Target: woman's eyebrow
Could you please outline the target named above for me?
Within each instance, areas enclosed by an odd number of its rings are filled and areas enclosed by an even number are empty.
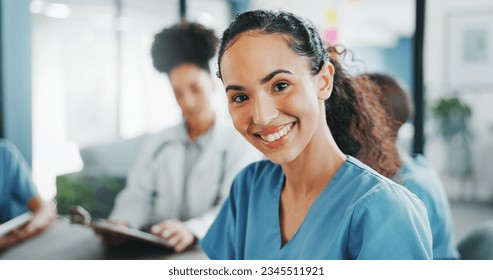
[[[292,72],[283,69],[279,69],[270,73],[260,80],[260,83],[263,84],[267,83],[269,81],[277,75],[277,74],[284,73],[292,75]],[[245,87],[237,85],[228,85],[225,90],[227,92],[230,90],[235,90],[240,91],[245,90]]]
[[[291,74],[292,76],[292,72],[291,72],[287,70],[279,69],[270,73],[260,80],[260,83],[263,84],[267,83],[268,82],[275,76],[278,74],[283,73]]]
[[[245,90],[245,87],[237,85],[230,85],[226,87],[225,91],[228,92],[230,90],[235,90],[240,91]]]

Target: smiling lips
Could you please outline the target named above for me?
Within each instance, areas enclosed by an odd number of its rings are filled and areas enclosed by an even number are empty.
[[[256,135],[269,144],[271,144],[277,141],[287,135],[291,130],[293,126],[293,123],[291,123],[274,132],[270,133],[269,130],[258,133]]]

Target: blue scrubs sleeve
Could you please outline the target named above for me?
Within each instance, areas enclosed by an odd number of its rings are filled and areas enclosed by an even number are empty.
[[[9,219],[13,218],[23,213],[28,210],[27,205],[30,200],[35,196],[37,192],[32,179],[30,169],[27,164],[27,163],[20,153],[14,145],[4,140],[0,144],[0,148],[3,154],[2,159],[4,178],[3,187],[7,189],[8,197],[9,201],[7,201],[9,207],[5,208],[8,213],[4,218]]]
[[[355,205],[349,233],[349,253],[351,259],[379,259],[383,260],[396,259],[408,260],[417,259],[432,259],[432,238],[430,226],[427,216],[426,210],[421,201],[401,186],[396,185],[391,187],[379,187],[360,199]]]

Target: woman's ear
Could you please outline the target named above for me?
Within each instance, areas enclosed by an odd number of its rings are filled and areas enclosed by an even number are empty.
[[[319,99],[323,100],[327,100],[330,96],[333,88],[333,83],[334,71],[335,73],[334,67],[330,62],[326,62],[322,67],[322,68],[318,74],[318,95]]]

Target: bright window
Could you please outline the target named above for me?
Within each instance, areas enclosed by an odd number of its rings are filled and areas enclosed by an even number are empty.
[[[33,0],[31,4],[33,41],[33,175],[43,197],[49,198],[54,197],[56,176],[81,170],[83,166],[79,153],[80,148],[108,143],[137,136],[146,133],[155,132],[180,122],[181,116],[166,76],[154,70],[150,55],[150,47],[155,33],[178,21],[178,1],[148,0],[57,0],[46,1]],[[229,15],[226,1],[189,1],[189,19],[198,21],[217,30],[218,34],[227,24]],[[216,94],[215,106],[221,115],[226,113],[225,94]],[[218,91],[222,93],[222,88],[218,82]]]

